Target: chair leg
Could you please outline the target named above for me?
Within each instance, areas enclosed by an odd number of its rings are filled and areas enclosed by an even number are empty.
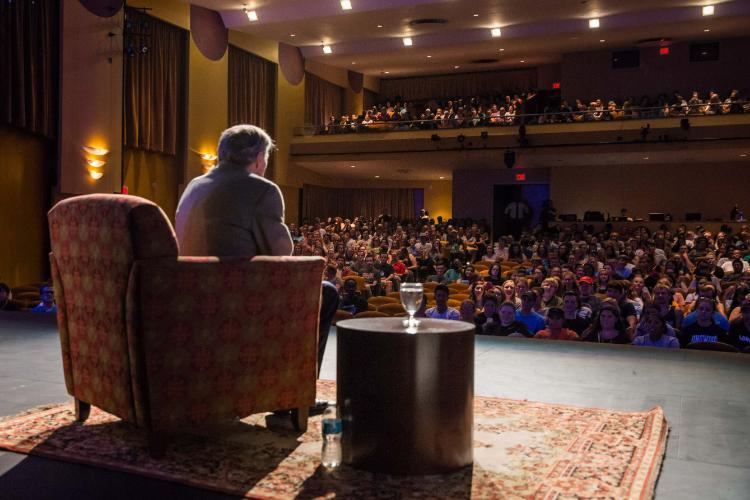
[[[75,413],[76,421],[82,423],[86,421],[90,414],[91,405],[76,398],[75,401]]]
[[[147,432],[147,440],[149,455],[153,458],[157,459],[161,458],[165,455],[168,442],[167,436],[162,432],[156,430],[150,429]]]
[[[291,410],[291,414],[292,424],[295,430],[299,432],[306,432],[308,426],[309,410],[308,406],[303,408],[295,408]]]

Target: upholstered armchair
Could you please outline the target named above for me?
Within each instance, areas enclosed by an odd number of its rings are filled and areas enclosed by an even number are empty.
[[[293,408],[293,423],[300,429],[306,429],[308,409],[315,401],[318,325],[324,259],[318,257],[192,258],[178,257],[178,248],[172,227],[158,206],[142,198],[123,195],[84,195],[60,201],[48,214],[51,242],[50,260],[58,305],[58,320],[67,390],[75,399],[78,420],[85,420],[92,404],[148,431],[151,447],[158,446],[163,435],[195,425],[209,424],[254,413]]]

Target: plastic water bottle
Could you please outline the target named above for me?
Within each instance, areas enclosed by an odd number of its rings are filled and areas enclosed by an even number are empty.
[[[337,468],[341,465],[342,459],[342,422],[339,416],[335,405],[329,405],[324,412],[322,422],[322,434],[323,440],[321,461],[323,466],[329,469]]]

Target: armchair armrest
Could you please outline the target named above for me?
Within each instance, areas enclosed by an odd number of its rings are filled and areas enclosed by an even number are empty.
[[[137,261],[131,277],[132,299],[128,304],[132,373],[140,417],[153,428],[169,428],[189,423],[196,424],[247,415],[256,412],[307,406],[314,403],[315,395],[317,336],[324,262],[323,258],[287,257],[257,257],[251,260],[246,258],[189,257],[177,259],[158,259]]]

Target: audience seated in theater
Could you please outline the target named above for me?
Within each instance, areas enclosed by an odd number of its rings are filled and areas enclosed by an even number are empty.
[[[728,343],[734,346],[741,351],[750,348],[750,301],[746,301],[740,306],[741,316],[731,323],[727,339]]]
[[[54,298],[54,290],[52,286],[47,285],[40,287],[40,296],[41,302],[36,306],[29,311],[33,312],[56,313],[57,309]]]
[[[546,309],[554,307],[559,309],[562,305],[562,298],[557,293],[559,286],[559,280],[555,277],[551,277],[543,280],[541,285],[543,292],[541,300],[542,307]]]
[[[531,335],[533,335],[541,330],[544,330],[545,324],[545,320],[543,316],[534,310],[534,306],[537,302],[538,298],[536,293],[534,290],[530,290],[521,294],[521,308],[516,311],[516,320],[522,322]]]
[[[683,321],[684,327],[678,336],[681,346],[685,347],[692,343],[718,342],[727,343],[728,341],[727,332],[728,328],[724,328],[716,323],[714,319],[714,313],[716,313],[716,302],[710,298],[702,297],[697,300],[695,321],[687,326]]]
[[[635,336],[635,330],[637,326],[637,315],[635,307],[626,297],[625,293],[628,282],[619,280],[611,280],[607,286],[607,297],[613,300],[619,309],[619,316],[623,321],[626,327],[626,331],[631,341]]]
[[[19,309],[12,301],[12,293],[10,287],[5,283],[0,283],[0,311],[15,311]]]
[[[353,279],[344,279],[343,291],[339,303],[339,309],[355,314],[368,310],[368,305],[367,300],[363,295],[363,294],[357,291],[357,282]]]
[[[563,303],[562,307],[564,314],[564,326],[570,330],[575,331],[580,337],[591,324],[592,312],[588,307],[582,307],[579,300],[577,293],[573,291],[567,291],[562,295]]]
[[[674,335],[674,331],[668,332],[671,328],[661,315],[658,306],[647,306],[644,310],[641,323],[638,328],[640,333],[640,326],[643,326],[643,334],[636,337],[632,343],[633,345],[653,347],[672,348],[680,348],[679,340]]]
[[[524,322],[516,320],[516,305],[512,302],[506,301],[500,304],[498,313],[499,319],[499,325],[488,332],[486,328],[484,334],[502,336],[527,337],[531,336],[531,335]]]
[[[498,313],[498,299],[494,294],[489,293],[482,296],[482,311],[475,315],[474,321],[476,328],[476,334],[493,335],[495,330],[497,330],[500,321]]]
[[[631,344],[631,336],[627,333],[626,324],[622,319],[620,309],[614,300],[605,300],[602,304],[591,326],[583,333],[583,341],[600,343]]]
[[[552,307],[547,310],[547,328],[537,332],[533,337],[539,339],[564,340],[579,340],[580,338],[577,333],[564,327],[565,320],[563,310],[557,307]]]
[[[447,286],[443,284],[440,284],[435,287],[434,295],[436,306],[431,308],[427,309],[425,313],[428,318],[439,319],[460,320],[460,313],[454,308],[448,307],[447,303],[449,298],[450,292]]]

